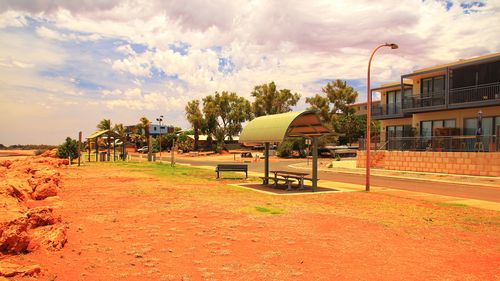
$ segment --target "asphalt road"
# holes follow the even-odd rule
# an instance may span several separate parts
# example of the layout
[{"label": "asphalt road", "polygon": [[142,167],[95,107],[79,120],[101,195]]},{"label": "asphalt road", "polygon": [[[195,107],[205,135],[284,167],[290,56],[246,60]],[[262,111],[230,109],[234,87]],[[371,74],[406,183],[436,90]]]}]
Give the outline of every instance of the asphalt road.
[{"label": "asphalt road", "polygon": [[[403,190],[414,191],[449,196],[471,199],[476,199],[496,202],[500,202],[500,188],[487,186],[471,185],[456,183],[444,183],[440,182],[423,180],[421,179],[397,178],[381,176],[371,176],[371,185]],[[355,174],[332,171],[327,172],[323,171],[318,171],[318,177],[321,179],[356,184],[365,184],[365,174]],[[292,161],[289,160],[280,162],[270,162],[270,170],[276,169],[279,170],[299,171],[303,172],[303,169],[296,169],[288,166],[288,165],[305,162],[302,160]],[[217,162],[195,160],[183,158],[177,158],[175,162],[189,164],[195,166],[216,166]],[[258,162],[248,163],[250,171],[263,173],[264,169],[264,161]]]}]

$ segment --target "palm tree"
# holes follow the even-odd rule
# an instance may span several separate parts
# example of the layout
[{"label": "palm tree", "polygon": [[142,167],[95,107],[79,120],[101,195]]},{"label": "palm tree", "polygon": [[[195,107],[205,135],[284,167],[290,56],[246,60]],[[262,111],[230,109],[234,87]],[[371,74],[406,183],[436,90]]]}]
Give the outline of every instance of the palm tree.
[{"label": "palm tree", "polygon": [[109,119],[104,119],[100,121],[97,125],[97,129],[102,130],[111,130],[111,120]]},{"label": "palm tree", "polygon": [[[124,124],[120,123],[114,125],[113,130],[116,134],[118,134],[122,142],[122,156],[125,157],[125,145],[128,140],[127,139],[127,133],[126,128],[122,125]],[[116,142],[115,140],[115,144],[116,146]],[[125,159],[124,157],[123,159]]]},{"label": "palm tree", "polygon": [[140,121],[136,126],[136,127],[144,136],[144,138],[146,142],[148,145],[148,151],[151,151],[151,147],[149,147],[149,137],[150,133],[149,131],[149,127],[151,123],[148,118],[144,117],[141,117],[139,121]]},{"label": "palm tree", "polygon": [[200,103],[199,100],[193,100],[189,102],[188,103],[185,108],[186,113],[186,117],[189,123],[193,126],[194,134],[194,150],[196,151],[198,150],[199,136],[199,132],[202,126],[203,120],[203,116],[199,106]]},{"label": "palm tree", "polygon": [[[97,125],[97,129],[102,130],[111,130],[111,120],[109,119],[102,119]],[[107,140],[108,160],[109,162],[110,152],[110,137],[108,133]]]}]

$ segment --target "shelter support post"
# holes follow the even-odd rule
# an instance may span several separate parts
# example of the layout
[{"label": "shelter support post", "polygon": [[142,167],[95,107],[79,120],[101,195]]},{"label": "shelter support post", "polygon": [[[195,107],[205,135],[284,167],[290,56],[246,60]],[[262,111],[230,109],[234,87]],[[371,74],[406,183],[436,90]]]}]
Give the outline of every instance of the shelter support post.
[{"label": "shelter support post", "polygon": [[269,184],[269,150],[269,142],[265,142],[265,176],[264,174],[265,178],[264,183],[265,185]]},{"label": "shelter support post", "polygon": [[95,150],[96,158],[96,162],[100,161],[99,160],[98,155],[99,157],[99,148],[98,141],[98,137],[95,138],[95,143],[96,147]]},{"label": "shelter support post", "polygon": [[313,137],[312,148],[312,154],[313,158],[312,167],[312,190],[314,193],[317,189],[318,169],[318,139],[317,137]]},{"label": "shelter support post", "polygon": [[113,148],[113,161],[117,160],[116,159],[116,141],[114,141]]},{"label": "shelter support post", "polygon": [[108,133],[107,138],[107,161],[110,161],[111,157],[110,156],[110,137]]},{"label": "shelter support post", "polygon": [[88,162],[92,161],[91,160],[91,139],[87,139],[88,151]]}]

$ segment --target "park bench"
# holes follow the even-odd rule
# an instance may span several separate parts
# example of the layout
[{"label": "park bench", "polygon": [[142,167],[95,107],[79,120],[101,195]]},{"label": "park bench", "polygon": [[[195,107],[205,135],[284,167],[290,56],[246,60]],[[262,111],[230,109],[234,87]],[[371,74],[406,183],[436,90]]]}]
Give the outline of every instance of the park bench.
[{"label": "park bench", "polygon": [[248,165],[242,164],[219,164],[216,166],[217,180],[220,176],[219,175],[220,172],[224,171],[241,172],[245,172],[246,176],[247,179],[248,177]]}]

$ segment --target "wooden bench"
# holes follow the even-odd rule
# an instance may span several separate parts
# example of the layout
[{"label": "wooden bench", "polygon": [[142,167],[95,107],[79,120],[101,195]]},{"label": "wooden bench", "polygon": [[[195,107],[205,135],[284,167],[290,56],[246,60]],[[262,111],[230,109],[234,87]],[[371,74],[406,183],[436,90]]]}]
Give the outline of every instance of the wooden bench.
[{"label": "wooden bench", "polygon": [[215,171],[217,174],[217,180],[220,176],[219,175],[220,172],[225,171],[241,172],[245,172],[246,176],[247,179],[248,177],[248,165],[242,164],[218,164]]},{"label": "wooden bench", "polygon": [[269,182],[269,180],[275,181],[274,182],[273,186],[277,188],[278,182],[284,182],[288,186],[287,190],[291,190],[291,183],[292,183],[297,180],[291,179],[282,178],[268,177],[260,177],[263,181],[263,186],[266,182],[266,179],[268,183]]}]

